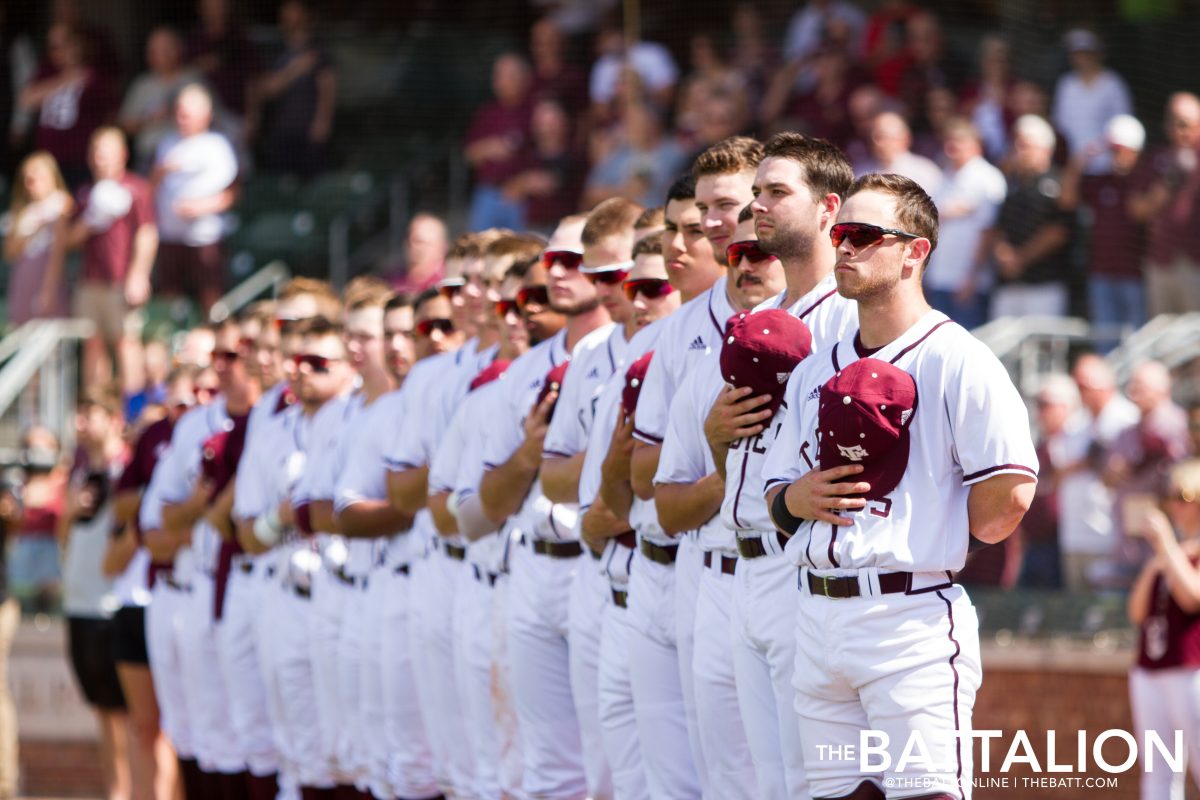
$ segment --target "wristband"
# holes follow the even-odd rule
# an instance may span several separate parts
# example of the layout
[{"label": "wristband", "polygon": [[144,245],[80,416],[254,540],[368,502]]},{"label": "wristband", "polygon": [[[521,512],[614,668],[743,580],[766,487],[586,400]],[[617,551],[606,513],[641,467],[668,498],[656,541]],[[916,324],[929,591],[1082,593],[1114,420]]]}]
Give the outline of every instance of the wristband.
[{"label": "wristband", "polygon": [[254,535],[264,546],[271,547],[278,543],[281,537],[282,529],[278,517],[277,509],[272,509],[265,514],[259,516],[255,521],[253,528]]},{"label": "wristband", "polygon": [[790,537],[795,534],[801,524],[805,520],[792,514],[786,504],[786,486],[783,491],[779,492],[772,503],[771,510],[771,516],[777,527]]},{"label": "wristband", "polygon": [[460,504],[460,497],[458,491],[451,491],[447,497],[447,511],[454,517],[457,522],[458,516]]}]

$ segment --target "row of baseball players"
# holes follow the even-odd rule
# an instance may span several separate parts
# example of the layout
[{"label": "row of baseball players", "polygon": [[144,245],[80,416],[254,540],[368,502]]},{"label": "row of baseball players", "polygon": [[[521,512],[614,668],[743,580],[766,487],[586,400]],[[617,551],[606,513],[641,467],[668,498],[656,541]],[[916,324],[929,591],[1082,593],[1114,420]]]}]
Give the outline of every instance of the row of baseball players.
[{"label": "row of baseball players", "polygon": [[[455,252],[442,288],[415,301],[415,365],[406,371],[405,305],[366,281],[347,291],[344,313],[328,290],[302,282],[283,294],[261,337],[276,336],[295,373],[267,390],[239,349],[244,331],[231,322],[216,330],[221,397],[181,418],[145,492],[139,519],[152,555],[174,569],[156,584],[146,628],[165,730],[211,796],[335,796],[340,791],[381,798],[882,798],[969,798],[971,708],[981,677],[975,612],[952,573],[963,566],[971,539],[996,543],[1014,530],[1032,496],[1037,466],[1023,403],[1002,366],[982,344],[923,301],[920,273],[937,240],[937,210],[919,186],[899,176],[854,177],[844,155],[827,142],[785,132],[764,144],[738,136],[707,149],[666,197],[663,232],[636,205],[617,199],[561,223],[548,242],[513,232],[481,233]],[[934,753],[890,769],[864,769],[854,751],[867,728],[903,744],[916,734]]]}]

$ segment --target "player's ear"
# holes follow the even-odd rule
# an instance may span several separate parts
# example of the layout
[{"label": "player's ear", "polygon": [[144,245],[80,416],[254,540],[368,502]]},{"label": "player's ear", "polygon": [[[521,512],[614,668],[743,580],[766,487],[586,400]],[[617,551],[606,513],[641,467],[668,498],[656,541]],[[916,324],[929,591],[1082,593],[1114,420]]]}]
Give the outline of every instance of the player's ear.
[{"label": "player's ear", "polygon": [[932,249],[931,242],[924,237],[911,240],[908,244],[905,259],[905,272],[911,271],[918,275],[922,265],[930,254]]},{"label": "player's ear", "polygon": [[837,193],[831,192],[822,197],[819,225],[820,230],[825,231],[836,222],[837,218],[842,202],[842,198]]}]

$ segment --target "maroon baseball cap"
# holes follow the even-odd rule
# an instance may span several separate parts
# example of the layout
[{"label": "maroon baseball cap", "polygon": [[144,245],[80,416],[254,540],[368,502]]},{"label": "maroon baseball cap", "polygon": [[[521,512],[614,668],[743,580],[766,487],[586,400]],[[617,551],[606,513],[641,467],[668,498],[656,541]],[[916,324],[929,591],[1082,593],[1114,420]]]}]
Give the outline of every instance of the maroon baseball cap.
[{"label": "maroon baseball cap", "polygon": [[744,312],[735,315],[727,322],[724,342],[720,355],[720,366],[723,379],[736,388],[751,387],[754,395],[769,394],[772,399],[764,406],[774,413],[780,407],[787,383],[794,368],[812,352],[812,338],[810,330],[804,322],[781,309],[769,309],[752,313]]},{"label": "maroon baseball cap", "polygon": [[469,391],[473,391],[501,377],[507,369],[512,360],[504,359],[498,359],[492,362],[475,376],[470,383],[469,387]]},{"label": "maroon baseball cap", "polygon": [[[537,408],[552,391],[559,393],[570,362],[564,361],[548,371],[533,407]],[[547,416],[547,421],[552,420],[557,402],[556,398],[555,403],[550,406]]]},{"label": "maroon baseball cap", "polygon": [[621,403],[626,415],[632,415],[635,411],[642,386],[647,371],[654,354],[653,350],[647,352],[631,364],[626,373],[625,384],[622,393]]},{"label": "maroon baseball cap", "polygon": [[855,362],[836,374],[820,388],[818,416],[819,436],[818,458],[821,470],[853,464],[863,465],[863,472],[845,480],[869,482],[871,489],[863,495],[869,499],[882,499],[896,488],[907,467],[910,449],[909,431],[917,406],[917,388],[911,374],[891,364],[874,358],[864,358]]}]

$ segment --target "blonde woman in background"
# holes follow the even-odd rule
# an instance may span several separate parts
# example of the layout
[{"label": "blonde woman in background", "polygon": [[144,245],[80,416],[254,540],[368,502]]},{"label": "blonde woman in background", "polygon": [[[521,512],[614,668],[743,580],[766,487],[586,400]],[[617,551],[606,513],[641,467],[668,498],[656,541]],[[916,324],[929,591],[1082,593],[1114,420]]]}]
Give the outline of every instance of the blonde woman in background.
[{"label": "blonde woman in background", "polygon": [[[1129,679],[1135,728],[1140,731],[1154,731],[1168,744],[1174,741],[1174,732],[1182,730],[1193,777],[1200,786],[1200,565],[1200,459],[1180,463],[1171,470],[1161,509],[1149,505],[1133,513],[1140,519],[1131,521],[1130,529],[1145,537],[1155,553],[1143,568],[1131,592],[1128,605],[1130,620],[1140,628],[1138,659]],[[1184,800],[1185,774],[1173,772],[1159,762],[1154,770],[1142,773],[1141,796],[1144,800]]]},{"label": "blonde woman in background", "polygon": [[4,241],[4,258],[10,265],[7,316],[8,325],[15,327],[35,318],[68,317],[69,295],[66,281],[62,280],[63,250],[56,240],[73,203],[55,159],[46,151],[38,151],[28,156],[19,166],[13,188],[8,231]]}]

